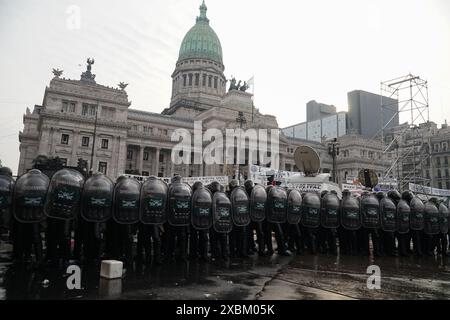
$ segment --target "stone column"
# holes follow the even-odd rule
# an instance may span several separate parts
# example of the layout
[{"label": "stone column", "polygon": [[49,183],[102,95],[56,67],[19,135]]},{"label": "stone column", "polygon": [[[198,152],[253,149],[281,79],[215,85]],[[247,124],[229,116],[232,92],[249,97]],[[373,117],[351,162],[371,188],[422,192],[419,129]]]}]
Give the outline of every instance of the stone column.
[{"label": "stone column", "polygon": [[161,148],[155,148],[155,153],[154,166],[153,171],[155,176],[158,176],[159,166],[160,149]]},{"label": "stone column", "polygon": [[72,153],[70,162],[71,163],[67,165],[76,166],[77,164],[77,155],[76,151],[80,144],[79,141],[79,131],[77,130],[75,130],[73,135],[72,148]]},{"label": "stone column", "polygon": [[166,150],[168,151],[167,156],[166,163],[169,163],[170,168],[169,175],[171,177],[173,177],[174,173],[174,163],[171,158],[171,150]]},{"label": "stone column", "polygon": [[137,162],[137,169],[139,170],[139,174],[142,175],[143,167],[143,158],[144,146],[138,146],[139,150]]}]

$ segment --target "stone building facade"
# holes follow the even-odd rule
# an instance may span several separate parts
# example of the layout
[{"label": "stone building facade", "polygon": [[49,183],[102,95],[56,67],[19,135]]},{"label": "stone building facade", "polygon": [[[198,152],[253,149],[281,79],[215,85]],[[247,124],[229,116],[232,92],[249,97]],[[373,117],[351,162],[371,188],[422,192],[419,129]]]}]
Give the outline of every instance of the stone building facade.
[{"label": "stone building facade", "polygon": [[[88,161],[88,167],[95,171],[103,172],[113,179],[125,173],[168,177],[178,174],[185,176],[214,176],[223,175],[234,176],[237,166],[224,164],[210,165],[201,164],[187,165],[175,165],[171,159],[172,150],[177,142],[171,141],[172,133],[178,129],[185,129],[193,134],[195,121],[202,121],[202,131],[212,128],[221,130],[225,135],[225,129],[240,127],[236,120],[240,112],[246,121],[241,128],[270,129],[280,130],[275,116],[262,114],[254,107],[251,94],[235,88],[227,91],[227,81],[224,75],[225,69],[220,41],[210,24],[206,14],[207,9],[204,3],[200,6],[200,15],[183,40],[172,78],[172,98],[169,106],[160,113],[154,113],[132,109],[126,90],[126,85],[121,83],[117,89],[96,83],[95,76],[91,71],[94,60],[88,60],[87,70],[81,76],[80,80],[72,80],[61,77],[61,71],[54,69],[54,76],[45,90],[42,104],[34,106],[33,110],[27,110],[23,118],[24,128],[19,134],[20,148],[19,175],[32,168],[33,160],[39,155],[62,158],[68,166],[76,166],[79,158]],[[363,168],[369,168],[383,172],[383,163],[376,159],[381,150],[376,143],[355,135],[340,137],[341,153],[337,160],[337,172],[340,183]],[[271,165],[283,170],[296,171],[293,155],[296,147],[303,145],[309,145],[316,149],[321,159],[323,173],[332,171],[332,162],[326,142],[321,143],[286,137],[280,131],[279,138],[279,152],[271,155]],[[249,167],[245,164],[239,169],[245,174]],[[202,150],[194,149],[192,153],[198,153]]]}]

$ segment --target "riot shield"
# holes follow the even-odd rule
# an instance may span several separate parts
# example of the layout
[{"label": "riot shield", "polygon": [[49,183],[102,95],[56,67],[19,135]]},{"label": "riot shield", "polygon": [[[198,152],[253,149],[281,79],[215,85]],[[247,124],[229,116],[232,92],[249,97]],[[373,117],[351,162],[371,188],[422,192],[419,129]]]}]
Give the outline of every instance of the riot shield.
[{"label": "riot shield", "polygon": [[302,198],[302,209],[301,224],[306,227],[315,228],[319,227],[320,223],[320,208],[321,204],[319,194],[312,192],[310,193],[305,193]]},{"label": "riot shield", "polygon": [[368,194],[361,197],[360,202],[361,206],[361,210],[362,226],[365,228],[380,228],[380,204],[378,198],[373,194]]},{"label": "riot shield", "polygon": [[182,183],[180,179],[176,179],[169,187],[168,196],[168,213],[167,218],[170,225],[175,226],[189,226],[191,221],[191,206],[192,190],[190,186],[184,183]]},{"label": "riot shield", "polygon": [[106,222],[111,217],[112,211],[113,194],[114,184],[108,177],[101,173],[95,173],[86,181],[83,190],[81,200],[81,215],[87,222]]},{"label": "riot shield", "polygon": [[410,229],[413,230],[419,231],[424,229],[424,210],[425,208],[423,202],[417,197],[413,197],[411,201],[410,202]]},{"label": "riot shield", "polygon": [[251,222],[249,208],[249,201],[246,191],[241,187],[235,187],[232,192],[230,198],[232,206],[232,217],[234,225],[239,227],[246,226]]},{"label": "riot shield", "polygon": [[119,224],[134,224],[138,222],[140,217],[140,198],[141,184],[136,180],[131,178],[123,177],[119,177],[115,186],[114,191],[113,214],[113,219]]},{"label": "riot shield", "polygon": [[61,169],[52,176],[49,187],[46,201],[45,210],[46,215],[51,218],[69,221],[78,217],[80,209],[80,203],[81,195],[84,184],[84,178],[82,174],[77,171],[70,169]]},{"label": "riot shield", "polygon": [[282,188],[278,186],[273,186],[269,191],[267,197],[267,221],[271,223],[286,223],[287,207],[287,192]]},{"label": "riot shield", "polygon": [[296,224],[300,223],[301,217],[301,210],[302,198],[301,194],[298,190],[294,189],[292,189],[288,191],[288,198],[287,203],[288,201],[287,210],[287,222],[290,224]]},{"label": "riot shield", "polygon": [[397,232],[401,234],[405,234],[409,232],[410,228],[410,208],[408,204],[404,199],[400,200],[397,206]]},{"label": "riot shield", "polygon": [[206,187],[201,186],[197,188],[192,197],[191,208],[191,222],[193,227],[197,230],[206,230],[210,229],[213,223],[212,201],[212,197],[211,193]]},{"label": "riot shield", "polygon": [[359,199],[350,194],[347,196],[343,197],[341,205],[341,209],[340,222],[343,228],[350,230],[359,230],[361,227],[361,220],[360,203]]},{"label": "riot shield", "polygon": [[380,207],[381,227],[383,231],[388,232],[395,232],[396,230],[396,206],[393,201],[389,198],[387,197],[383,197],[380,201]]},{"label": "riot shield", "polygon": [[445,204],[444,203],[440,203],[439,208],[439,217],[440,233],[445,235],[448,233],[449,229],[449,221],[448,223],[449,217],[449,210]]},{"label": "riot shield", "polygon": [[266,215],[266,209],[267,195],[266,191],[264,187],[260,185],[255,185],[252,189],[250,196],[250,214],[251,220],[256,222],[260,222],[264,220]]},{"label": "riot shield", "polygon": [[26,223],[36,223],[42,221],[45,217],[44,209],[46,196],[49,184],[49,178],[40,171],[36,169],[33,169],[19,178],[15,184],[13,198],[13,212],[14,216],[19,222]]},{"label": "riot shield", "polygon": [[221,233],[229,233],[232,231],[233,225],[231,205],[231,202],[225,193],[220,191],[214,192],[213,201],[213,227],[216,232]]},{"label": "riot shield", "polygon": [[322,197],[321,202],[321,226],[325,228],[339,228],[339,209],[340,203],[339,199],[336,194],[329,192]]},{"label": "riot shield", "polygon": [[163,181],[154,176],[152,176],[147,179],[143,185],[141,190],[140,217],[140,221],[144,224],[159,225],[164,224],[167,220],[166,212],[168,199],[168,185]]},{"label": "riot shield", "polygon": [[440,232],[439,221],[439,211],[436,205],[436,204],[431,201],[427,201],[425,204],[424,209],[424,230],[425,234],[431,235],[435,235],[439,233]]}]

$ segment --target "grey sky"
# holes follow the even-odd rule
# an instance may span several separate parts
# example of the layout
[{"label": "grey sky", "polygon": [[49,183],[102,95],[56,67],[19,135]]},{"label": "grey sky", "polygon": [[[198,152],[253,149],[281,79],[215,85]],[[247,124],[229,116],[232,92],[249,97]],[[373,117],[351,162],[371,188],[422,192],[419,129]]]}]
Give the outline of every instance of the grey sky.
[{"label": "grey sky", "polygon": [[[450,117],[450,1],[444,0],[317,0],[313,1],[299,0],[206,0],[210,20],[222,43],[226,75],[245,80],[255,75],[255,103],[261,112],[276,115],[280,126],[287,126],[305,120],[305,103],[311,100],[337,105],[339,110],[347,110],[346,93],[357,88],[378,93],[380,81],[391,79],[411,72],[429,81],[430,107],[430,119],[440,124]],[[64,70],[64,77],[78,79],[84,69],[86,57],[95,57],[93,69],[98,83],[113,86],[122,81],[130,84],[127,89],[133,108],[158,112],[169,105],[171,90],[171,79],[182,38],[194,23],[201,0],[130,0],[126,1],[0,0],[0,69],[2,73],[0,80],[0,160],[16,172],[19,155],[18,131],[22,129],[22,116],[26,108],[41,103],[45,87],[52,77],[51,69],[57,67]],[[81,9],[81,28],[73,31],[67,27],[68,7],[74,4]]]}]

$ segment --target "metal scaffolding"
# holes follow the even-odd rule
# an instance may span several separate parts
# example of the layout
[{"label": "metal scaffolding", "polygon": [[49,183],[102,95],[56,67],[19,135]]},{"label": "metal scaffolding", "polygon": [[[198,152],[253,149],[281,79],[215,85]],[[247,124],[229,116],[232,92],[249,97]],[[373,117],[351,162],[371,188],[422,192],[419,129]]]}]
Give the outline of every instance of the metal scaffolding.
[{"label": "metal scaffolding", "polygon": [[[430,180],[429,177],[424,177],[425,167],[433,164],[430,158],[431,150],[429,143],[428,125],[429,121],[428,82],[419,77],[409,74],[408,75],[390,80],[381,82],[381,136],[383,147],[383,153],[384,159],[388,159],[391,165],[382,175],[385,180],[392,178],[397,179],[397,186],[400,191],[407,188],[409,183],[425,185]],[[404,120],[408,119],[407,123],[402,124],[396,127],[393,127],[394,120],[402,118]],[[391,116],[388,120],[383,118],[387,113]],[[391,99],[395,99],[394,103]]]}]

